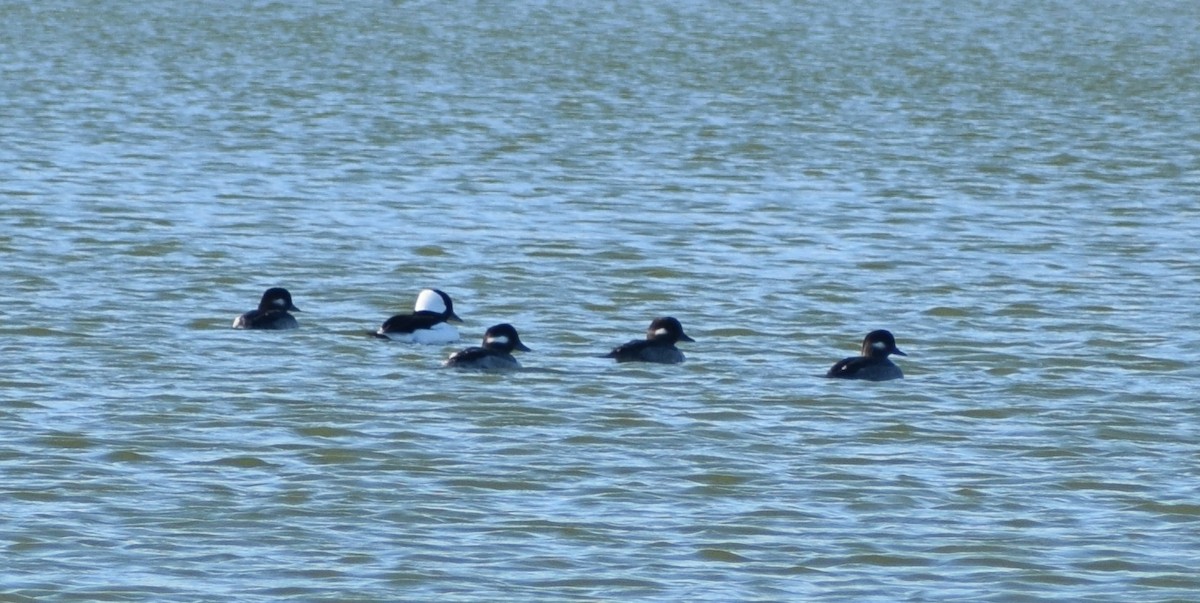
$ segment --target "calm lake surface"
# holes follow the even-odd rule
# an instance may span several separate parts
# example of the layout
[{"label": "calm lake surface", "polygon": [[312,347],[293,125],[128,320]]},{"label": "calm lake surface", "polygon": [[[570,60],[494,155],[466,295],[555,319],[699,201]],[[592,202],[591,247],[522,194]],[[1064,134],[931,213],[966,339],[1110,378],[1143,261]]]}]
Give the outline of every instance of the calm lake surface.
[{"label": "calm lake surface", "polygon": [[[49,0],[0,6],[0,601],[1112,601],[1195,601],[1200,594],[1200,338],[1200,4],[1190,0],[883,1],[606,3],[490,2],[92,2]],[[412,346],[365,337],[389,315],[409,310],[421,287],[439,287],[454,296],[464,340],[455,346]],[[444,371],[439,362],[498,322],[513,322],[529,347],[522,372],[498,375]],[[598,357],[663,315],[677,316],[693,338],[682,366],[619,366]],[[835,382],[819,377],[877,327],[896,333],[907,379],[885,383]],[[296,332],[234,332],[229,324],[270,286],[288,286],[302,311]]]}]

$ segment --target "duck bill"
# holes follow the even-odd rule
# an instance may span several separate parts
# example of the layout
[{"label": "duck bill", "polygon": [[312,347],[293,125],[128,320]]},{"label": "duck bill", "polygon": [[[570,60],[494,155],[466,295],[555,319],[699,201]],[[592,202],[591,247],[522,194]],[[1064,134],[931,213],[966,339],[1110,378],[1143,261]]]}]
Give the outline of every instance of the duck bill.
[{"label": "duck bill", "polygon": [[463,322],[461,318],[456,315],[452,310],[449,315],[446,319],[447,321],[451,321],[461,323]]},{"label": "duck bill", "polygon": [[683,333],[680,333],[679,340],[684,341],[691,342],[695,342],[695,340],[689,336]]},{"label": "duck bill", "polygon": [[301,310],[292,304],[289,304],[287,308],[288,311],[301,312]]},{"label": "duck bill", "polygon": [[521,351],[527,352],[531,352],[532,350],[522,343],[518,341],[515,345],[514,348]]},{"label": "duck bill", "polygon": [[894,347],[891,351],[892,354],[903,356],[907,356],[907,354],[899,349]]}]

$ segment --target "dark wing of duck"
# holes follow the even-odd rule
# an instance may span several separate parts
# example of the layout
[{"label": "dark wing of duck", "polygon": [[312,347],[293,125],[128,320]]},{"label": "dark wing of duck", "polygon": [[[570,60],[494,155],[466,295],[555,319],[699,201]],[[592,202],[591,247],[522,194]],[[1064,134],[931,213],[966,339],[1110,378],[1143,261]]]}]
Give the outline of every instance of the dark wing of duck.
[{"label": "dark wing of duck", "polygon": [[444,322],[444,317],[439,313],[424,311],[415,313],[396,315],[391,317],[385,321],[381,327],[382,331],[388,333],[411,333],[417,330],[423,329],[427,329],[441,322]]},{"label": "dark wing of duck", "polygon": [[258,310],[250,310],[240,315],[235,322],[235,327],[244,328],[254,328],[255,322],[258,318],[261,312]]},{"label": "dark wing of duck", "polygon": [[862,366],[866,358],[859,356],[846,358],[838,362],[830,368],[825,377],[836,378],[854,378]]},{"label": "dark wing of duck", "polygon": [[252,310],[240,316],[235,326],[246,329],[279,330],[298,328],[298,321],[284,310],[274,310],[268,311]]},{"label": "dark wing of duck", "polygon": [[493,354],[493,351],[480,347],[470,347],[452,354],[446,361],[448,365],[465,364],[477,362],[482,360]]},{"label": "dark wing of duck", "polygon": [[642,353],[650,343],[649,340],[641,339],[643,340],[633,340],[612,349],[604,358],[614,358],[619,362],[638,361],[642,359]]}]

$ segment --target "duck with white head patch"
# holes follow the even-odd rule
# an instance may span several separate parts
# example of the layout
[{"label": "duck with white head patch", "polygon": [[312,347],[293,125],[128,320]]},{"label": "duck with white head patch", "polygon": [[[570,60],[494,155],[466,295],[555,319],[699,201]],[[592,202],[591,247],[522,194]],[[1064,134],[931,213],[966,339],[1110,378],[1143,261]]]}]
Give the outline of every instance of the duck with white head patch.
[{"label": "duck with white head patch", "polygon": [[418,296],[412,313],[395,315],[386,320],[374,334],[378,337],[402,342],[434,345],[456,342],[459,338],[458,330],[449,321],[462,322],[453,310],[453,302],[449,295],[439,289],[423,289]]},{"label": "duck with white head patch", "polygon": [[234,329],[282,330],[298,328],[298,322],[288,311],[301,311],[293,304],[290,292],[284,288],[276,287],[265,290],[257,309],[249,311],[237,317],[232,324]]},{"label": "duck with white head patch", "polygon": [[504,323],[490,327],[485,333],[481,347],[471,347],[454,353],[444,362],[443,366],[456,368],[494,370],[509,370],[518,369],[522,366],[512,355],[512,350],[532,351],[522,343],[516,330],[511,324]]},{"label": "duck with white head patch", "polygon": [[646,339],[630,341],[615,348],[603,357],[615,359],[618,363],[631,362],[645,362],[669,364],[683,363],[685,359],[684,354],[674,345],[679,341],[695,342],[696,341],[684,333],[681,323],[673,317],[654,318],[647,331]]},{"label": "duck with white head patch", "polygon": [[876,330],[867,334],[862,343],[861,355],[843,359],[831,367],[825,376],[831,378],[854,379],[877,381],[883,381],[903,378],[902,370],[887,357],[892,354],[908,356],[897,347],[893,334],[886,330]]}]

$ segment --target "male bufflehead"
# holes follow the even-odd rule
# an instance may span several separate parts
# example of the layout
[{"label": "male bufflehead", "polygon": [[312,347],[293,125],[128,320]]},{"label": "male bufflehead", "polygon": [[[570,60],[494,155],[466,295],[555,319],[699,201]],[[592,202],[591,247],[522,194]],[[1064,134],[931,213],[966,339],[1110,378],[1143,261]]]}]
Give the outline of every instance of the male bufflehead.
[{"label": "male bufflehead", "polygon": [[482,343],[482,347],[471,347],[452,354],[442,366],[460,368],[497,370],[510,369],[519,369],[520,365],[511,353],[514,349],[528,352],[532,351],[522,343],[515,328],[510,324],[505,323],[490,327],[485,333]]},{"label": "male bufflehead", "polygon": [[242,329],[254,329],[275,330],[294,329],[299,327],[297,320],[287,312],[291,311],[300,312],[298,308],[294,306],[290,292],[284,288],[276,287],[265,290],[257,309],[246,312],[235,319],[233,323],[233,328]]},{"label": "male bufflehead", "polygon": [[453,303],[449,295],[437,289],[424,289],[419,294],[415,304],[413,313],[396,315],[386,320],[376,332],[375,336],[409,343],[430,344],[444,344],[456,341],[460,338],[457,329],[446,321],[463,322],[453,311]]},{"label": "male bufflehead", "polygon": [[682,352],[675,347],[677,341],[696,341],[684,333],[681,323],[672,316],[653,319],[647,331],[646,339],[630,341],[615,348],[604,357],[613,358],[619,363],[636,361],[671,364],[684,362],[685,358]]},{"label": "male bufflehead", "polygon": [[883,381],[904,378],[900,368],[888,359],[889,354],[907,355],[897,347],[893,334],[886,330],[876,330],[867,334],[862,343],[861,355],[842,359],[827,371],[826,377],[878,381]]}]

